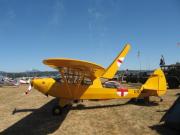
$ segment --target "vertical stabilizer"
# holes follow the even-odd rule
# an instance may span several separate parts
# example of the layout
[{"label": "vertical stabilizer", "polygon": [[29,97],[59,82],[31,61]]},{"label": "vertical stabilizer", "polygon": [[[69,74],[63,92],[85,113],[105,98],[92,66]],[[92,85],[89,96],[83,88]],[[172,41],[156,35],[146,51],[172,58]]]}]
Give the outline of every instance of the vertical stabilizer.
[{"label": "vertical stabilizer", "polygon": [[126,44],[122,51],[120,53],[112,63],[106,70],[104,74],[102,76],[103,78],[112,79],[117,71],[119,67],[120,67],[123,62],[125,57],[130,49],[131,46],[128,44]]},{"label": "vertical stabilizer", "polygon": [[141,90],[150,91],[152,94],[153,96],[153,93],[156,93],[156,96],[161,96],[165,94],[167,89],[166,79],[164,74],[162,70],[159,68],[160,69],[156,69],[154,72],[148,79],[145,83],[145,84],[142,85]]}]

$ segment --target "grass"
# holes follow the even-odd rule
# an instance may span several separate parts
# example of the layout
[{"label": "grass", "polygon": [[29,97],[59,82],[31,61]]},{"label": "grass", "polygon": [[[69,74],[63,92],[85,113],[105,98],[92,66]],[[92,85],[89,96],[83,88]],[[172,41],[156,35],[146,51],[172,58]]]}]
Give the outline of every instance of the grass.
[{"label": "grass", "polygon": [[15,134],[19,135],[30,134],[37,134],[44,135],[48,134],[75,135],[117,135],[135,135],[139,134],[143,135],[148,134],[156,135],[161,134],[177,134],[177,132],[170,129],[166,128],[159,122],[161,118],[177,98],[177,93],[180,93],[180,89],[172,90],[168,90],[167,94],[163,97],[164,101],[160,103],[158,98],[152,96],[151,100],[156,102],[156,104],[151,104],[147,106],[142,104],[140,105],[130,103],[127,99],[120,100],[94,101],[85,101],[79,104],[75,104],[71,107],[67,108],[61,116],[52,116],[51,111],[52,107],[57,103],[57,100],[52,97],[47,97],[38,92],[39,91],[34,90],[28,95],[22,95],[28,86],[24,85],[16,88],[10,87],[0,87],[0,134]]}]

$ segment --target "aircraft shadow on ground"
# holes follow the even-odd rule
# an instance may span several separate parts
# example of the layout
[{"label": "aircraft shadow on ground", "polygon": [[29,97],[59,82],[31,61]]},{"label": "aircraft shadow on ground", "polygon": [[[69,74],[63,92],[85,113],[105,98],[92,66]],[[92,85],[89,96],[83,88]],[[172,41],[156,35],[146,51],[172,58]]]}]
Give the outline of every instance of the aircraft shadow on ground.
[{"label": "aircraft shadow on ground", "polygon": [[76,106],[77,107],[70,106],[66,108],[60,116],[53,116],[51,112],[53,106],[58,104],[56,103],[58,103],[57,99],[54,99],[52,100],[38,109],[17,109],[15,108],[12,112],[12,116],[16,114],[16,113],[27,112],[33,112],[27,116],[11,126],[6,129],[0,133],[0,134],[5,135],[13,134],[24,135],[24,134],[29,135],[36,134],[41,135],[45,135],[53,133],[59,128],[65,119],[67,115],[70,110],[77,110],[94,109],[98,108],[115,107],[119,106],[126,105],[126,103],[122,104],[105,105],[99,106],[95,106],[87,107],[81,104]]},{"label": "aircraft shadow on ground", "polygon": [[159,134],[164,135],[179,135],[180,133],[180,131],[178,131],[174,129],[167,127],[167,125],[163,124],[158,124],[156,125],[151,126],[149,127],[153,130],[156,130]]},{"label": "aircraft shadow on ground", "polygon": [[154,101],[150,101],[147,103],[143,101],[135,101],[130,99],[126,104],[131,104],[141,106],[145,106],[149,107],[154,106],[158,106],[159,104],[159,103]]},{"label": "aircraft shadow on ground", "polygon": [[[15,109],[12,111],[12,115],[15,115],[16,113],[27,112],[33,112],[27,116],[19,121],[13,125],[9,127],[2,132],[0,134],[4,135],[15,134],[22,135],[27,134],[31,134],[45,135],[53,133],[59,128],[65,119],[67,115],[70,110],[79,110],[94,109],[98,109],[112,107],[116,107],[123,106],[129,104],[131,104],[140,105],[131,101],[129,101],[125,103],[108,105],[87,106],[82,105],[84,104],[79,104],[76,106],[69,107],[64,110],[61,116],[53,116],[51,112],[53,107],[53,106],[57,105],[58,101],[57,99],[54,99],[52,100],[38,109]],[[146,106],[143,104],[139,104],[141,105]]]},{"label": "aircraft shadow on ground", "polygon": [[50,134],[54,132],[60,127],[67,115],[70,109],[71,108],[67,108],[63,113],[61,116],[53,116],[51,112],[52,108],[56,103],[57,105],[57,100],[55,99],[52,100],[40,108],[35,110],[34,109],[30,109],[14,110],[14,114],[17,112],[25,112],[32,111],[32,113],[27,116],[19,121],[13,125],[9,127],[0,133],[0,134],[5,135],[13,134],[24,135],[26,134],[27,135],[31,134],[44,135]]},{"label": "aircraft shadow on ground", "polygon": [[126,105],[131,104],[139,106],[149,106],[147,107],[155,106],[159,105],[159,103],[151,101],[149,103],[141,102],[137,102],[130,100],[125,103],[117,104],[105,105],[91,106],[84,106],[83,104],[79,104],[76,106],[71,108],[71,110],[79,110],[94,109],[98,109],[112,107],[117,107]]},{"label": "aircraft shadow on ground", "polygon": [[124,104],[118,104],[104,105],[90,106],[86,106],[83,104],[79,104],[76,106],[71,107],[71,110],[82,110],[95,109],[108,108],[117,107],[125,105],[127,105],[127,103],[122,103]]}]

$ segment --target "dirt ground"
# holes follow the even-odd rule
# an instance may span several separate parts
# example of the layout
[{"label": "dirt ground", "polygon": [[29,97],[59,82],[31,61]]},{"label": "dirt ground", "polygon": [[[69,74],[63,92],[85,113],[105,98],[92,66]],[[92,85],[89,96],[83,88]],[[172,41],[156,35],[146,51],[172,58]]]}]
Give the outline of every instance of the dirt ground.
[{"label": "dirt ground", "polygon": [[180,93],[180,89],[172,90],[168,90],[167,94],[163,97],[164,101],[158,103],[159,99],[154,97],[150,100],[155,101],[148,105],[140,104],[134,104],[125,100],[118,100],[96,101],[84,101],[83,103],[75,104],[71,107],[67,108],[61,116],[52,116],[51,111],[52,107],[57,103],[57,100],[52,97],[47,97],[38,92],[39,91],[34,90],[28,95],[23,95],[23,93],[28,86],[21,86],[16,88],[10,87],[0,87],[0,134],[17,135],[33,134],[40,135],[52,134],[54,135],[58,134],[65,135],[157,135],[161,134],[166,135],[171,135],[178,134],[178,132],[174,130],[166,128],[163,123],[159,123],[161,118],[177,98],[177,94]]}]

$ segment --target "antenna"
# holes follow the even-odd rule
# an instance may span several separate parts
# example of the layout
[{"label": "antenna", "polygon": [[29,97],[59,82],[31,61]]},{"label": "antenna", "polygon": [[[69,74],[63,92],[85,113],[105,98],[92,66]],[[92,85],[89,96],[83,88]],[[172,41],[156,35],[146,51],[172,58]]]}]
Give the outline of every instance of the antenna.
[{"label": "antenna", "polygon": [[141,64],[140,55],[140,51],[138,49],[137,55],[138,61],[139,59],[139,63],[140,73],[141,71]]},{"label": "antenna", "polygon": [[[177,42],[177,47],[180,48],[180,42]],[[180,62],[179,59],[179,55],[178,57],[177,60],[178,58],[177,62]]]}]

